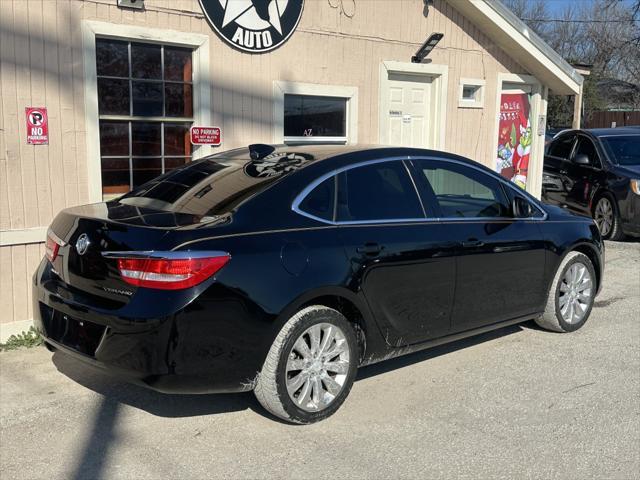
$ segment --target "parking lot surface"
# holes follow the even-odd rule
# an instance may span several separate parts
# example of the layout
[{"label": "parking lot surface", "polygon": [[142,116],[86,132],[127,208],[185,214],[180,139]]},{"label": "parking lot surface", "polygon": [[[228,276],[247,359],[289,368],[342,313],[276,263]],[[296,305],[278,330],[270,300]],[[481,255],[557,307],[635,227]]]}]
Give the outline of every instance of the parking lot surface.
[{"label": "parking lot surface", "polygon": [[[362,369],[347,401],[331,419],[311,426],[288,426],[267,416],[251,394],[191,396],[164,395],[129,385],[42,348],[0,353],[0,475],[1,479],[196,478],[506,478],[629,479],[640,477],[640,242],[607,243],[605,284],[586,327],[572,334],[556,334],[540,330],[530,322]],[[526,285],[514,286],[514,295],[526,295]]]}]

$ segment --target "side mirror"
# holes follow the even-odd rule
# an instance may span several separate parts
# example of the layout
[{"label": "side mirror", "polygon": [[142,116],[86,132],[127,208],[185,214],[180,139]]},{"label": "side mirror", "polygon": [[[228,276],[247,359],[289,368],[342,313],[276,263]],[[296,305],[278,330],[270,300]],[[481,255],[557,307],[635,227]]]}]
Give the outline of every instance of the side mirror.
[{"label": "side mirror", "polygon": [[589,165],[590,163],[589,157],[585,154],[578,154],[574,157],[573,162],[579,165]]},{"label": "side mirror", "polygon": [[528,201],[521,197],[515,197],[513,201],[512,206],[513,213],[516,218],[529,218],[533,216],[533,209],[531,205]]}]

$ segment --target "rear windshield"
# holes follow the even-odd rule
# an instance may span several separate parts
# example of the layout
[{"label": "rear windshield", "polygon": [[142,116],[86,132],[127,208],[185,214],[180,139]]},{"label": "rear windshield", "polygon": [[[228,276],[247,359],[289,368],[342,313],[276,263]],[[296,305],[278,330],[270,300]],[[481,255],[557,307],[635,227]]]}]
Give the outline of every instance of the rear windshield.
[{"label": "rear windshield", "polygon": [[244,201],[273,182],[282,175],[283,171],[265,172],[261,165],[253,162],[243,162],[219,158],[197,161],[163,175],[135,189],[118,200],[122,204],[159,210],[205,216],[221,215],[231,211]]},{"label": "rear windshield", "polygon": [[606,136],[600,137],[603,144],[607,152],[614,162],[620,165],[640,165],[640,135],[617,135],[615,136]]}]

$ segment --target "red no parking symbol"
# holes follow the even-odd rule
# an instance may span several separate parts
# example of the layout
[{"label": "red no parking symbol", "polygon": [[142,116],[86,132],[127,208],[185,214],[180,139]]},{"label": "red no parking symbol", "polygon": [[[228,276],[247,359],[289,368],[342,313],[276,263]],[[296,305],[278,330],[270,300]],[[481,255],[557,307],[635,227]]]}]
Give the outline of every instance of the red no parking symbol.
[{"label": "red no parking symbol", "polygon": [[44,145],[48,144],[48,124],[47,109],[44,107],[25,107],[26,118],[27,138],[27,144],[36,145]]}]

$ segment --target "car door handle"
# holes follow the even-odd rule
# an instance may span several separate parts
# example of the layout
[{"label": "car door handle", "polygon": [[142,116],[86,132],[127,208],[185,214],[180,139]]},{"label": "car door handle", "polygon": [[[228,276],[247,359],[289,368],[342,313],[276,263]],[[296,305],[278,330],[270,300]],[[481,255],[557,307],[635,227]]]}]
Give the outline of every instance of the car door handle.
[{"label": "car door handle", "polygon": [[484,246],[484,242],[480,240],[473,238],[462,242],[462,247],[465,248],[481,247]]},{"label": "car door handle", "polygon": [[361,253],[367,255],[376,255],[380,253],[384,248],[384,247],[376,243],[367,243],[362,246],[359,247],[355,250],[359,253]]}]

